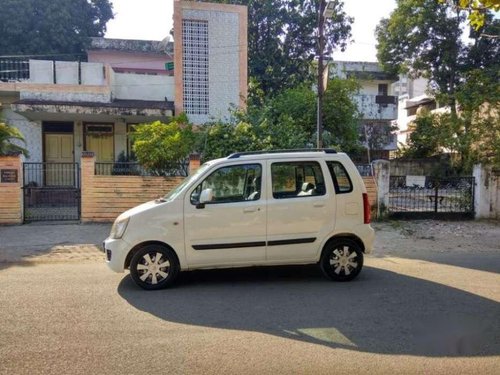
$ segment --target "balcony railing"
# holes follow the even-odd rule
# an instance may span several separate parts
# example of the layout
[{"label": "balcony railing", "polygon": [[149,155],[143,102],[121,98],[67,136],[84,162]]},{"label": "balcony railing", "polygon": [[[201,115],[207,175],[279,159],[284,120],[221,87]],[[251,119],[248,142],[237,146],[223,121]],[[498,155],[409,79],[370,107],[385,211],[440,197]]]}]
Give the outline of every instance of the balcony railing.
[{"label": "balcony railing", "polygon": [[101,86],[106,84],[106,73],[103,63],[93,63],[81,62],[77,60],[73,61],[61,60],[44,60],[9,57],[4,57],[0,59],[0,82],[26,82],[38,84],[61,84],[84,85],[97,85]]},{"label": "balcony railing", "polygon": [[18,82],[28,80],[30,77],[29,64],[29,60],[24,59],[8,58],[0,58],[0,82]]},{"label": "balcony railing", "polygon": [[357,105],[358,110],[362,113],[364,119],[388,120],[392,120],[397,118],[397,97],[393,96],[371,95],[356,95],[354,99]]}]

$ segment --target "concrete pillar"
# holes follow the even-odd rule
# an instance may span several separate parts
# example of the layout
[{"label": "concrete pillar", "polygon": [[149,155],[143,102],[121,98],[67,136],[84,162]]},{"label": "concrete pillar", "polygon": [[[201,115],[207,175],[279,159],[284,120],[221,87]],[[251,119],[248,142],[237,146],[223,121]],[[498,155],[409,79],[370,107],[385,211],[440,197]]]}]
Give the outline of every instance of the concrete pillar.
[{"label": "concrete pillar", "polygon": [[5,224],[23,224],[23,192],[22,188],[23,184],[23,173],[21,155],[16,155],[14,156],[0,156],[0,225]]},{"label": "concrete pillar", "polygon": [[390,162],[386,160],[376,160],[372,162],[376,182],[377,186],[377,192],[378,218],[382,217],[387,210],[389,206],[389,198],[390,176]]},{"label": "concrete pillar", "polygon": [[93,152],[87,151],[83,151],[81,159],[81,222],[88,222],[93,220],[89,212],[89,204],[91,200],[90,197],[92,193],[93,189],[95,172],[95,156]]},{"label": "concrete pillar", "polygon": [[481,164],[474,165],[473,174],[476,183],[475,190],[474,199],[475,219],[500,219],[500,188],[499,181],[500,171],[494,169],[490,166],[485,166]]},{"label": "concrete pillar", "polygon": [[474,165],[473,171],[473,175],[475,179],[476,187],[475,185],[474,204],[475,218],[478,219],[485,218],[489,218],[490,205],[489,204],[489,174],[487,170],[480,164],[476,164],[478,165]]},{"label": "concrete pillar", "polygon": [[189,157],[189,175],[193,174],[200,166],[201,159],[201,155],[198,153],[191,153]]}]

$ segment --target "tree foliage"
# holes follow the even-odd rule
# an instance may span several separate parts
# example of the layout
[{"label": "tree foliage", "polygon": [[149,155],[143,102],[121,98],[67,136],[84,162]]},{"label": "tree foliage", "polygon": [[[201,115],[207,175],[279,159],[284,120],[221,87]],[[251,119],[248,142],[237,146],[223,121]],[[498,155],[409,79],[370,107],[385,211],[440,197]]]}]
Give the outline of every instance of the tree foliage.
[{"label": "tree foliage", "polygon": [[167,124],[157,121],[150,124],[141,124],[133,126],[133,130],[130,134],[133,145],[133,151],[139,163],[151,172],[157,175],[168,175],[178,171],[182,163],[193,149],[195,140],[191,126],[185,124],[182,118],[177,118]]},{"label": "tree foliage", "polygon": [[234,123],[230,122],[226,123],[219,122],[205,125],[204,133],[202,138],[201,148],[204,161],[206,160],[223,157],[235,152],[280,149],[301,148],[305,147],[307,139],[306,133],[287,116],[283,116],[279,124],[270,122],[266,119],[261,119],[261,122],[254,124],[244,121],[249,119],[245,114],[241,114],[238,122]]},{"label": "tree foliage", "polygon": [[[317,55],[318,29],[317,31],[319,0],[274,0],[270,1],[252,0],[208,0],[213,2],[247,5],[249,22],[248,30],[249,76],[255,80],[253,88],[261,90],[266,95],[272,95],[284,89],[295,87],[306,82],[312,82],[315,74],[311,67],[311,63]],[[332,18],[326,20],[324,33],[326,43],[325,52],[329,54],[336,49],[345,50],[351,35],[351,24],[354,20],[344,12],[342,0],[333,0],[334,14]]]},{"label": "tree foliage", "polygon": [[[447,3],[439,2],[435,0],[398,0],[397,7],[391,14],[389,18],[382,19],[377,27],[376,32],[378,42],[377,49],[377,56],[379,61],[386,70],[392,73],[408,73],[412,77],[422,76],[429,79],[431,86],[438,94],[445,95],[450,104],[454,102],[456,89],[463,83],[468,71],[479,68],[498,70],[500,58],[500,40],[481,38],[481,32],[472,30],[469,35],[472,39],[472,43],[465,42],[462,36],[466,12]],[[498,20],[491,19],[486,28],[498,28],[500,24]]]},{"label": "tree foliage", "polygon": [[500,0],[437,0],[441,3],[447,2],[452,4],[456,7],[467,11],[469,23],[476,31],[484,27],[487,21],[487,17],[488,11],[493,11],[498,12],[500,9]]},{"label": "tree foliage", "polygon": [[24,143],[25,141],[23,134],[16,128],[8,125],[0,121],[0,155],[9,155],[13,153],[19,153],[29,156],[28,151],[24,148],[16,144],[20,142]]},{"label": "tree foliage", "polygon": [[457,93],[457,100],[459,104],[458,112],[454,114],[450,112],[440,113],[426,113],[422,115],[418,115],[413,125],[414,129],[410,136],[408,147],[404,152],[405,156],[419,158],[428,157],[443,153],[445,151],[456,155],[456,169],[460,172],[470,173],[474,164],[479,163],[493,164],[500,167],[500,89],[498,85],[498,75],[492,76],[482,70],[475,70],[469,73],[466,83],[462,85]]},{"label": "tree foliage", "polygon": [[[246,151],[313,147],[315,143],[316,121],[316,95],[310,87],[303,85],[298,87],[284,90],[274,97],[264,99],[258,105],[252,104],[247,107],[246,111],[233,111],[233,118],[226,123],[219,122],[205,125],[205,133],[200,148],[205,160],[224,156],[237,151]],[[347,152],[355,150],[359,144],[358,128],[359,116],[356,105],[352,100],[353,95],[358,92],[359,86],[357,82],[353,80],[334,79],[329,82],[329,86],[324,97],[324,121],[325,131],[324,135],[326,147],[334,147]]]},{"label": "tree foliage", "polygon": [[353,97],[359,92],[360,85],[355,79],[342,79],[336,78],[329,81],[323,99],[323,110],[324,116],[323,123],[326,133],[323,144],[334,147],[346,152],[353,152],[359,147],[359,126],[361,115],[358,110],[356,103],[353,101]]},{"label": "tree foliage", "polygon": [[460,0],[461,6],[456,6],[458,1],[412,0],[398,0],[397,7],[388,19],[383,19],[377,28],[378,50],[378,59],[386,70],[395,73],[408,73],[412,76],[421,76],[428,78],[437,100],[440,104],[445,104],[450,112],[417,119],[415,132],[410,139],[410,153],[423,156],[436,152],[450,152],[457,155],[461,170],[470,171],[473,163],[480,161],[494,161],[498,152],[498,137],[499,115],[498,107],[499,99],[500,39],[482,37],[482,33],[497,29],[500,25],[500,21],[485,13],[487,21],[479,30],[470,29],[468,41],[463,36],[467,14],[463,7],[467,3]]},{"label": "tree foliage", "polygon": [[27,54],[32,55],[41,54],[45,55],[68,54],[83,54],[90,41],[90,37],[103,36],[106,30],[106,23],[113,18],[112,5],[108,0],[2,0],[0,16],[0,55],[16,55]]}]

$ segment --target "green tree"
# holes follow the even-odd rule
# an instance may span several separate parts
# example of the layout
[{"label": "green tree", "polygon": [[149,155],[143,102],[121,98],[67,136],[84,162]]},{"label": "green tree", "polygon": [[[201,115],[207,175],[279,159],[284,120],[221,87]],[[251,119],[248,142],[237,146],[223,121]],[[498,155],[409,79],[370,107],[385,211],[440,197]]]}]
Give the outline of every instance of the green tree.
[{"label": "green tree", "polygon": [[[213,2],[247,5],[249,22],[248,29],[249,75],[258,83],[257,87],[266,95],[273,95],[284,89],[295,87],[306,82],[313,82],[315,73],[311,67],[311,63],[317,55],[317,31],[319,0],[272,0],[267,1],[257,0],[206,0]],[[342,0],[333,0],[334,14],[332,18],[326,20],[324,33],[326,43],[325,52],[330,53],[336,49],[345,50],[351,35],[351,24],[354,20],[344,12]]]},{"label": "green tree", "polygon": [[255,124],[248,123],[249,118],[246,113],[239,113],[232,121],[240,121],[232,124],[231,122],[225,123],[219,122],[205,125],[200,150],[203,156],[203,160],[208,160],[223,157],[235,152],[281,149],[302,148],[306,146],[307,139],[307,135],[289,116],[284,115],[279,118],[280,122],[272,122],[263,117]]},{"label": "green tree", "polygon": [[458,112],[454,114],[450,112],[438,113],[427,113],[418,115],[413,124],[414,130],[410,136],[407,148],[403,151],[405,156],[417,158],[431,157],[446,151],[455,155],[455,168],[458,173],[470,173],[474,164],[480,162],[500,166],[500,104],[500,89],[498,83],[498,75],[490,75],[488,71],[477,69],[469,73],[466,81],[457,92]]},{"label": "green tree", "polygon": [[106,23],[113,18],[112,5],[108,0],[2,0],[0,16],[0,55],[43,54],[83,54],[90,42],[90,37],[103,36],[106,30]]},{"label": "green tree", "polygon": [[[268,114],[266,114],[272,122],[280,122],[280,119],[286,115],[296,124],[302,129],[310,135],[314,133],[316,129],[316,120],[317,116],[316,112],[317,100],[317,96],[311,88],[311,86],[301,85],[297,87],[283,90],[273,98],[268,100]],[[258,110],[263,107],[259,106],[254,108]]]},{"label": "green tree", "polygon": [[29,156],[28,150],[12,142],[19,141],[25,143],[24,137],[20,131],[16,128],[8,125],[0,121],[0,155],[8,155],[14,153],[19,153]]},{"label": "green tree", "polygon": [[454,4],[458,8],[466,10],[468,13],[468,17],[469,23],[476,31],[484,27],[487,20],[487,15],[490,10],[497,12],[500,10],[500,0],[437,0],[441,3],[448,2]]},{"label": "green tree", "polygon": [[465,46],[461,38],[462,31],[459,26],[464,21],[465,17],[463,13],[450,11],[448,4],[441,4],[434,0],[398,0],[396,8],[387,19],[382,19],[376,30],[377,41],[377,56],[379,61],[386,70],[392,73],[408,73],[412,76],[423,76],[429,79],[432,87],[440,93],[449,95],[451,100],[460,79],[459,71]]},{"label": "green tree", "polygon": [[[482,33],[499,29],[500,21],[485,13],[487,21],[483,27],[477,30],[471,29],[469,36],[473,42],[464,41],[463,34],[466,27],[467,11],[457,6],[454,1],[446,2],[431,0],[398,0],[397,7],[388,19],[383,19],[377,28],[378,50],[378,59],[386,70],[395,73],[408,73],[412,76],[423,76],[429,79],[431,86],[438,102],[447,106],[449,113],[431,116],[431,123],[436,132],[438,149],[458,155],[458,170],[470,172],[473,163],[488,159],[482,149],[497,154],[494,150],[494,142],[498,133],[498,100],[500,61],[500,40],[496,38],[483,38]],[[417,134],[410,144],[418,154],[426,148],[424,134]],[[420,131],[431,129],[422,125]],[[485,107],[491,109],[487,115],[484,111]],[[428,146],[435,145],[432,141]]]},{"label": "green tree", "polygon": [[[472,30],[468,36],[474,41],[467,44],[462,37],[464,30],[467,13],[459,7],[455,7],[452,2],[441,2],[434,0],[398,0],[396,9],[392,12],[389,18],[383,19],[377,27],[376,32],[378,42],[377,49],[377,56],[379,61],[386,70],[392,73],[408,73],[413,77],[422,76],[429,79],[432,88],[436,94],[441,95],[440,99],[450,105],[450,110],[455,111],[455,94],[457,90],[464,81],[468,71],[479,68],[488,69],[498,71],[500,58],[500,40],[481,38],[481,30],[476,31]],[[500,22],[492,19],[485,27],[492,29],[498,29]]]},{"label": "green tree", "polygon": [[403,152],[404,157],[419,159],[422,158],[427,158],[439,154],[445,142],[442,137],[441,132],[441,128],[436,125],[436,117],[427,112],[426,113],[417,115],[416,119],[412,124],[413,130],[409,137],[407,145]]},{"label": "green tree", "polygon": [[354,96],[359,92],[360,86],[356,80],[352,79],[342,79],[336,78],[329,81],[323,99],[323,108],[324,118],[323,122],[325,131],[329,133],[325,138],[325,145],[335,147],[346,152],[353,152],[358,150],[359,144],[359,125],[361,116],[354,101]]},{"label": "green tree", "polygon": [[183,123],[181,119],[177,118],[167,124],[157,121],[150,124],[141,124],[133,126],[133,130],[130,134],[133,144],[133,151],[139,163],[148,170],[157,175],[167,175],[179,170],[180,166],[192,150],[195,142],[195,138],[191,126]]}]

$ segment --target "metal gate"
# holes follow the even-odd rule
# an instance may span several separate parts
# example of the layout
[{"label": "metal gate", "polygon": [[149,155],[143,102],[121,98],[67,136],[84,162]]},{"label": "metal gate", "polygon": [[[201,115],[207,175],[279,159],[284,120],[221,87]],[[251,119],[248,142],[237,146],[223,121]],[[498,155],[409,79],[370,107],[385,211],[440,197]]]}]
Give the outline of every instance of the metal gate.
[{"label": "metal gate", "polygon": [[55,221],[76,220],[80,220],[80,171],[78,163],[23,163],[24,188],[24,219],[26,222],[37,221]]},{"label": "metal gate", "polygon": [[475,181],[474,177],[437,178],[428,176],[390,176],[389,203],[389,215],[393,217],[426,218],[474,218],[474,191]]}]

